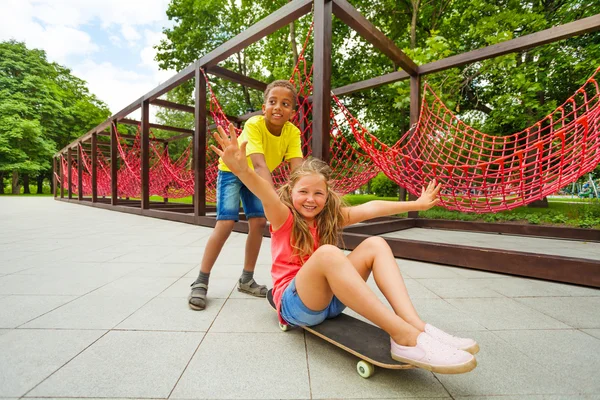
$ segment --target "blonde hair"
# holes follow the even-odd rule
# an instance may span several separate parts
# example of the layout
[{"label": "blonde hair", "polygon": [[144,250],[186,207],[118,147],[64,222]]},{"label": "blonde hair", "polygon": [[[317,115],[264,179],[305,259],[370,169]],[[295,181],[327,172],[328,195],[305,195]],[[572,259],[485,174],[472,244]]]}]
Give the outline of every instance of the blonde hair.
[{"label": "blonde hair", "polygon": [[318,241],[318,246],[326,244],[337,245],[344,222],[344,218],[342,212],[342,207],[346,205],[343,200],[331,187],[329,183],[332,171],[330,167],[324,162],[315,158],[311,158],[306,160],[296,169],[292,173],[288,182],[279,189],[280,200],[290,209],[293,215],[293,223],[290,244],[293,250],[292,254],[298,257],[303,264],[309,256],[313,254],[315,245],[306,220],[302,217],[294,207],[292,199],[292,190],[299,180],[303,177],[313,175],[318,175],[322,176],[327,188],[327,197],[324,209],[315,217],[315,224],[317,229]]},{"label": "blonde hair", "polygon": [[292,98],[294,108],[297,102],[297,92],[295,87],[292,83],[287,80],[275,80],[267,85],[263,95],[263,101],[266,105],[268,98],[269,94],[272,89],[276,87],[282,87],[287,89],[292,92]]}]

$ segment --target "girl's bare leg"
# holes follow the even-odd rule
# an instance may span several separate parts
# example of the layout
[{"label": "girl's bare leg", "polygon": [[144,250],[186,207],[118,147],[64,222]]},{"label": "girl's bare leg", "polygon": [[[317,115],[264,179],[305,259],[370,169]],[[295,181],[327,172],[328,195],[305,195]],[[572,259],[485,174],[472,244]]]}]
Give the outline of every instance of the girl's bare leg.
[{"label": "girl's bare leg", "polygon": [[347,256],[362,277],[366,282],[372,270],[375,281],[377,285],[392,307],[397,315],[420,331],[424,331],[425,327],[425,323],[420,318],[411,301],[403,279],[392,252],[386,241],[380,237],[370,237],[364,241]]},{"label": "girl's bare leg", "polygon": [[296,275],[296,288],[301,300],[309,309],[317,311],[325,309],[331,301],[334,295],[347,306],[374,323],[388,333],[397,344],[408,346],[415,346],[417,337],[421,331],[401,318],[383,304],[368,286],[358,270],[339,248],[329,245],[323,245],[317,249]]}]

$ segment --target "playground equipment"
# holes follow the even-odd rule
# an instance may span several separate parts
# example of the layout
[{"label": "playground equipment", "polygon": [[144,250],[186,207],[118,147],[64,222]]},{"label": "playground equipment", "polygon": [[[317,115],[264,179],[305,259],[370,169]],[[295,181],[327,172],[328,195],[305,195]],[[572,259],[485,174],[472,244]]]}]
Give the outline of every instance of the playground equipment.
[{"label": "playground equipment", "polygon": [[[598,160],[598,83],[592,79],[559,109],[528,130],[514,134],[510,142],[502,143],[459,123],[441,102],[425,103],[421,95],[421,78],[430,74],[571,37],[600,30],[600,14],[477,50],[418,66],[345,0],[294,0],[209,53],[59,151],[54,159],[56,177],[61,183],[57,199],[119,211],[209,226],[216,224],[210,205],[211,162],[206,147],[209,130],[224,121],[211,115],[213,103],[206,75],[215,75],[257,90],[264,90],[267,84],[217,66],[219,62],[309,12],[314,4],[314,47],[311,68],[302,70],[298,84],[313,89],[302,92],[299,124],[312,155],[331,163],[340,172],[348,165],[349,175],[339,174],[339,181],[355,184],[380,169],[415,193],[422,182],[435,176],[447,186],[442,200],[448,208],[486,212],[515,207],[538,199],[548,191],[563,187],[587,172],[590,165]],[[399,257],[596,286],[600,286],[599,262],[499,250],[444,245],[388,239],[394,254]],[[406,134],[409,145],[383,146],[364,129],[356,118],[346,112],[340,98],[350,93],[404,80],[410,80],[410,125],[416,127]],[[330,88],[332,18],[334,14],[384,54],[402,70],[337,88]],[[359,244],[365,235],[415,227],[432,227],[598,240],[596,232],[566,228],[462,223],[458,221],[435,221],[419,219],[412,213],[409,219],[373,222],[347,229],[344,238],[347,249]],[[193,190],[193,206],[149,202],[151,193],[165,191],[164,184],[154,186],[159,169],[164,177],[183,165],[157,156],[160,146],[189,136],[193,137],[187,162],[189,175],[176,184],[175,190]],[[194,113],[194,130],[152,124],[149,120],[150,105]],[[195,103],[193,107],[163,100],[158,97],[191,79],[195,82]],[[336,153],[331,137],[341,134],[345,139],[354,138],[356,153]],[[139,139],[118,134],[116,123],[140,124]],[[181,133],[171,138],[159,140],[150,136],[151,127]],[[226,118],[239,126],[255,113]],[[141,108],[141,121],[128,120],[127,115]],[[452,147],[446,137],[462,140],[460,147]],[[102,146],[108,147],[104,166],[100,155]],[[130,140],[130,153],[124,152],[122,140]],[[140,200],[126,200],[130,188]],[[241,221],[234,229],[245,232],[248,226]],[[110,181],[110,200],[99,199],[107,190]],[[110,136],[110,143],[98,141],[99,136]],[[345,119],[344,127],[336,128],[334,124]],[[99,185],[101,173],[108,179]],[[441,152],[449,162],[436,157]],[[125,170],[136,175],[127,179]],[[304,129],[310,124],[310,134]],[[91,197],[83,196],[91,190]]]},{"label": "playground equipment", "polygon": [[590,174],[587,182],[583,184],[582,188],[581,189],[578,193],[578,197],[583,198],[598,198],[598,183],[595,182],[592,178],[592,174]]}]

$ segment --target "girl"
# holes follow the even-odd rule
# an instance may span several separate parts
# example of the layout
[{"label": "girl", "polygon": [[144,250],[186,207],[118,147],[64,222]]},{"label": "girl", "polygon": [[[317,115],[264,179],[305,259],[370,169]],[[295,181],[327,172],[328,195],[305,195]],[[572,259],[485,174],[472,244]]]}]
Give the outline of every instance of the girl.
[{"label": "girl", "polygon": [[[391,356],[396,360],[439,373],[465,373],[476,367],[474,355],[480,349],[473,339],[455,337],[422,321],[413,307],[394,257],[387,243],[380,237],[369,237],[347,256],[336,246],[342,227],[373,218],[410,211],[428,210],[439,202],[437,198],[441,186],[431,181],[418,200],[411,202],[396,202],[374,201],[353,207],[343,207],[340,197],[327,185],[331,170],[324,162],[316,159],[307,160],[293,172],[288,183],[281,188],[278,195],[269,184],[247,166],[245,141],[239,147],[234,127],[229,125],[230,138],[220,126],[214,136],[222,149],[211,146],[233,173],[262,201],[266,216],[270,223],[272,254],[273,297],[281,321],[291,325],[312,326],[339,315],[347,306],[386,331],[391,336]],[[393,311],[384,305],[365,283],[372,271],[377,285],[392,307]]]}]

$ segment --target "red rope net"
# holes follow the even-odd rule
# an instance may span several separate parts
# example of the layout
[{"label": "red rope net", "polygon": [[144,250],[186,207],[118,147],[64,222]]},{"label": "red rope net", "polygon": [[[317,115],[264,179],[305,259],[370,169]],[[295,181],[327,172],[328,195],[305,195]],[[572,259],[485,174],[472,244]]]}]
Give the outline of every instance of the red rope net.
[{"label": "red rope net", "polygon": [[[149,189],[151,195],[155,195],[167,198],[180,198],[194,195],[194,178],[191,166],[191,142],[176,161],[172,159],[166,146],[162,147],[151,141],[150,150]],[[118,152],[117,163],[118,197],[141,198],[141,143],[139,127],[138,131],[132,144],[128,145],[117,130],[117,148]],[[107,160],[103,153],[98,148],[97,155],[97,196],[111,196],[111,160]],[[78,152],[82,159],[82,194],[88,196],[92,194],[92,187],[91,178],[92,170],[90,156],[79,147]],[[61,183],[60,175],[56,174],[57,180],[63,189],[68,187],[68,161],[61,155],[60,162],[63,178]],[[71,167],[71,183],[73,193],[78,193],[78,172],[77,161],[73,159]]]},{"label": "red rope net", "polygon": [[600,89],[595,77],[600,67],[575,94],[553,112],[535,124],[520,132],[505,136],[493,136],[478,131],[460,121],[442,102],[427,84],[423,90],[435,99],[429,104],[423,96],[420,118],[413,132],[407,132],[393,147],[386,146],[357,124],[353,125],[355,137],[372,158],[376,165],[392,180],[408,189],[412,194],[419,195],[424,184],[434,178],[443,184],[441,205],[449,209],[481,213],[505,210],[528,204],[553,193],[594,169],[600,161]]},{"label": "red rope net", "polygon": [[[341,194],[350,193],[366,183],[377,174],[378,170],[373,161],[354,139],[353,129],[357,122],[339,99],[332,94],[332,110],[330,116],[330,123],[331,129],[329,133],[330,163],[333,172],[331,182],[334,189]],[[312,125],[312,97],[313,88],[311,79],[313,70],[304,56],[312,31],[311,26],[290,80],[297,87],[297,111],[291,122],[301,130],[302,149],[304,157],[312,155],[313,130]],[[207,198],[213,201],[216,189],[217,156],[210,150],[207,154],[206,182],[207,186]],[[229,122],[207,80],[210,96],[210,111],[215,124],[226,127]],[[277,188],[287,182],[289,175],[289,167],[287,163],[282,163],[272,174],[273,182]],[[242,132],[237,128],[238,135]]]}]

